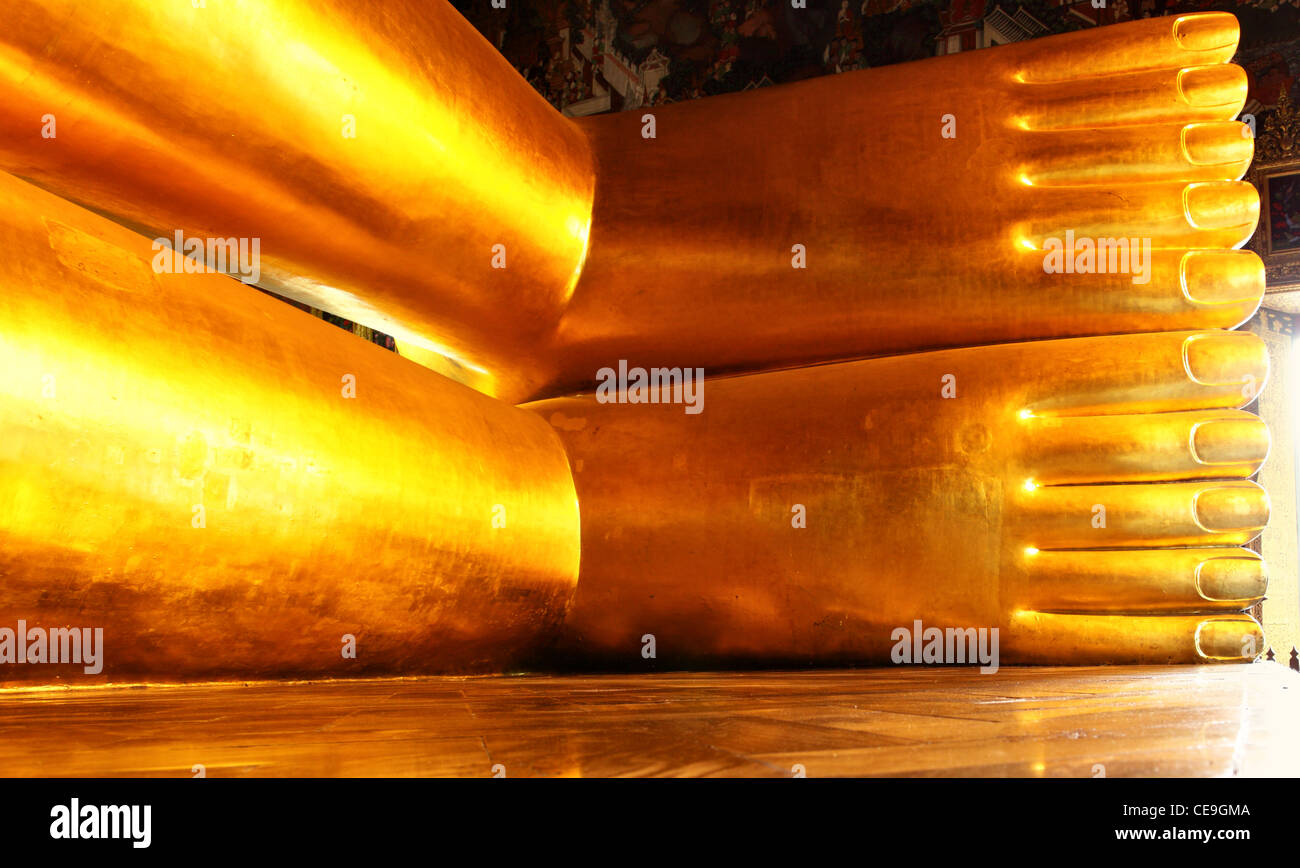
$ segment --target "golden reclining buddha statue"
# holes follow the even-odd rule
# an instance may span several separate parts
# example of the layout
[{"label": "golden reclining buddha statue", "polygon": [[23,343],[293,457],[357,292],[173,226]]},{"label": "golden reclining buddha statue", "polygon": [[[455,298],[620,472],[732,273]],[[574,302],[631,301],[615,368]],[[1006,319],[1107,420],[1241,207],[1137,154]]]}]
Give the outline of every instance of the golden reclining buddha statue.
[{"label": "golden reclining buddha statue", "polygon": [[[1268,523],[1268,496],[1251,480],[1270,450],[1264,423],[1245,410],[1268,376],[1263,343],[1234,329],[1252,315],[1264,293],[1262,262],[1239,248],[1254,232],[1260,203],[1245,174],[1254,142],[1237,117],[1247,93],[1231,14],[1179,15],[653,109],[571,121],[548,106],[448,4],[400,1],[75,4],[66,0],[12,0],[0,52],[0,362],[0,623],[104,629],[100,671],[25,666],[0,648],[0,680],[163,680],[505,670],[526,666],[638,667],[650,642],[659,666],[899,663],[900,636],[914,629],[996,630],[1002,663],[1251,661],[1264,646],[1248,609],[1265,595],[1265,564],[1244,546]],[[396,335],[403,358],[356,339],[212,268],[162,268],[156,241],[179,237],[256,240],[259,285]],[[627,373],[649,370],[668,380],[629,387]]]}]

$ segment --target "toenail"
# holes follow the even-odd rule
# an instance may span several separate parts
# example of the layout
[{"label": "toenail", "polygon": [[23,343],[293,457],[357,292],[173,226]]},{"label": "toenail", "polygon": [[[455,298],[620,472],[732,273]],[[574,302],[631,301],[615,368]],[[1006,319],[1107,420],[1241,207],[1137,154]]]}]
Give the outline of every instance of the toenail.
[{"label": "toenail", "polygon": [[1247,125],[1234,121],[1232,122],[1196,123],[1185,126],[1182,131],[1182,146],[1185,157],[1191,165],[1206,166],[1248,162],[1254,154],[1254,139],[1242,133]]},{"label": "toenail", "polygon": [[1234,16],[1226,13],[1211,13],[1202,15],[1191,15],[1179,18],[1174,22],[1173,29],[1174,37],[1180,48],[1196,51],[1229,47],[1236,44],[1239,38],[1240,28]]},{"label": "toenail", "polygon": [[1184,208],[1186,219],[1193,228],[1208,230],[1229,228],[1248,224],[1253,225],[1258,220],[1259,206],[1259,197],[1254,185],[1244,182],[1217,181],[1188,184],[1183,191]]},{"label": "toenail", "polygon": [[1268,370],[1267,351],[1260,337],[1248,332],[1223,331],[1198,333],[1187,337],[1182,345],[1186,374],[1195,382],[1204,386],[1243,386],[1257,393]]},{"label": "toenail", "polygon": [[1244,419],[1224,419],[1203,421],[1193,426],[1191,436],[1191,449],[1193,457],[1197,462],[1206,465],[1261,464],[1267,457],[1271,445],[1267,425],[1259,418]]},{"label": "toenail", "polygon": [[1235,250],[1208,251],[1190,251],[1183,256],[1179,267],[1184,294],[1191,302],[1203,304],[1222,304],[1252,301],[1258,303],[1263,297],[1265,286],[1265,270],[1261,258],[1252,252]]},{"label": "toenail", "polygon": [[1263,646],[1263,632],[1253,620],[1239,619],[1213,619],[1204,621],[1198,626],[1195,639],[1197,650],[1206,659],[1230,660],[1250,660],[1257,656]]},{"label": "toenail", "polygon": [[1261,530],[1267,525],[1269,517],[1269,502],[1266,494],[1259,486],[1249,485],[1225,486],[1203,489],[1194,496],[1193,510],[1196,522],[1205,531],[1213,533],[1224,533]]},{"label": "toenail", "polygon": [[1223,557],[1204,561],[1197,566],[1195,580],[1198,593],[1207,601],[1249,601],[1263,597],[1267,587],[1267,570],[1263,560],[1256,558],[1234,557]]},{"label": "toenail", "polygon": [[1184,102],[1191,106],[1208,107],[1227,105],[1240,100],[1245,96],[1247,83],[1244,71],[1240,67],[1230,64],[1181,69],[1177,78],[1177,88]]}]

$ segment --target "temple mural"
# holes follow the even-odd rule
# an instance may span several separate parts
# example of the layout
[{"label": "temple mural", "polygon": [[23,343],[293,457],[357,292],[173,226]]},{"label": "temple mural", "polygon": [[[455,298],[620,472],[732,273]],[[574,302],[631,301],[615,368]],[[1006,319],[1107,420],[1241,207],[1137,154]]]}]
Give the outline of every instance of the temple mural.
[{"label": "temple mural", "polygon": [[493,9],[492,0],[456,0],[455,5],[548,101],[571,116],[632,109],[994,46],[1139,18],[1212,10],[1233,12],[1241,22],[1242,36],[1237,62],[1247,70],[1251,87],[1245,111],[1264,122],[1300,78],[1300,2],[1269,0],[1246,2],[1043,0],[1024,3],[987,0],[808,0],[804,9],[794,10],[787,0],[511,0],[505,9]]}]

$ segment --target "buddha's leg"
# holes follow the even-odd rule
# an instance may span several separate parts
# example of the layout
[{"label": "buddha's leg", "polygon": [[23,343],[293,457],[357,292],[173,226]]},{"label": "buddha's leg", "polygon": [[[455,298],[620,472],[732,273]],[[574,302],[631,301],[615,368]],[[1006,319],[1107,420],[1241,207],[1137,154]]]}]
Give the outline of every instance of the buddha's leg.
[{"label": "buddha's leg", "polygon": [[[950,345],[1067,335],[1234,325],[1248,316],[1262,294],[1262,265],[1252,253],[1223,253],[1250,235],[1258,206],[1252,187],[1237,183],[1253,151],[1235,117],[1245,96],[1245,73],[1231,65],[1237,23],[1226,13],[1176,16],[655,109],[656,138],[643,138],[643,110],[572,122],[553,110],[442,0],[271,0],[210,4],[9,0],[0,48],[0,167],[156,234],[260,238],[264,279],[271,288],[395,334],[435,369],[510,401],[578,388],[614,359],[741,370]],[[1145,284],[1126,274],[1044,274],[1042,245],[1069,231],[1081,236],[1150,239],[1154,248]],[[792,269],[795,244],[804,245],[807,268]]]},{"label": "buddha's leg", "polygon": [[535,388],[529,352],[548,339],[573,288],[585,249],[594,183],[590,148],[583,134],[533,90],[448,2],[435,0],[218,0],[196,8],[187,0],[5,0],[0,37],[0,167],[156,236],[260,238],[261,285],[396,336],[403,352],[488,394],[520,396]]},{"label": "buddha's leg", "polygon": [[[611,361],[742,370],[938,347],[1093,334],[1234,326],[1247,319],[1263,296],[1263,267],[1254,253],[1230,251],[1252,236],[1258,215],[1258,194],[1240,179],[1253,155],[1253,138],[1235,119],[1247,95],[1245,72],[1230,64],[1239,30],[1231,14],[1209,13],[1159,18],[709,99],[579,120],[593,141],[600,172],[588,261],[559,335],[559,388],[579,388]],[[1153,248],[1146,273],[1046,273],[1044,246],[1067,237],[1148,240]],[[646,113],[654,115],[656,138],[643,138]],[[806,268],[794,268],[799,244]]]},{"label": "buddha's leg", "polygon": [[934,352],[706,381],[701,414],[684,414],[682,404],[614,404],[581,397],[530,404],[562,434],[572,459],[582,513],[582,562],[577,593],[565,627],[564,651],[588,663],[642,665],[643,636],[654,636],[657,664],[889,662],[898,628],[998,628],[1002,662],[1078,663],[1248,660],[1263,648],[1258,626],[1242,611],[1263,597],[1263,562],[1243,547],[1268,522],[1268,496],[1250,480],[1270,448],[1262,421],[1240,410],[1268,373],[1265,348],[1251,333],[1205,331],[1097,337]]},{"label": "buddha's leg", "polygon": [[[98,674],[77,665],[0,665],[2,681],[169,679],[501,670],[551,641],[576,583],[579,511],[560,439],[537,416],[472,391],[232,280],[215,274],[154,274],[148,240],[9,176],[0,174],[0,514],[0,628],[103,628]],[[0,662],[13,663],[14,647],[0,642]]]}]

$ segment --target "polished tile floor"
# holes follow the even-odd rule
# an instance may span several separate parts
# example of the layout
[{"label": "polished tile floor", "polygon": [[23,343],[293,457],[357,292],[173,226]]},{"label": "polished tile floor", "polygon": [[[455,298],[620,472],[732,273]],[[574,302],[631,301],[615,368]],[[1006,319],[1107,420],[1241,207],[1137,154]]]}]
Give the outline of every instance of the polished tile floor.
[{"label": "polished tile floor", "polygon": [[972,669],[900,668],[837,671],[448,678],[0,691],[0,776],[193,776],[200,765],[207,776],[793,776],[1101,776],[1300,775],[1300,674],[1274,663],[1247,666],[1062,668],[1005,668],[990,676]]}]

